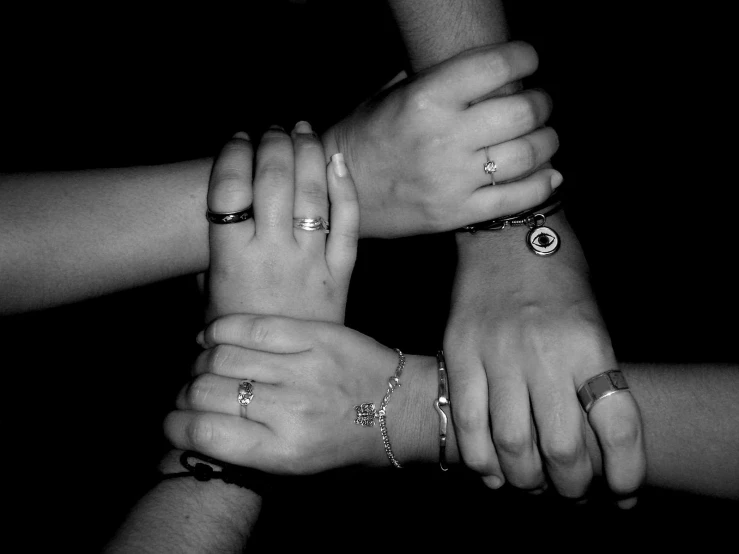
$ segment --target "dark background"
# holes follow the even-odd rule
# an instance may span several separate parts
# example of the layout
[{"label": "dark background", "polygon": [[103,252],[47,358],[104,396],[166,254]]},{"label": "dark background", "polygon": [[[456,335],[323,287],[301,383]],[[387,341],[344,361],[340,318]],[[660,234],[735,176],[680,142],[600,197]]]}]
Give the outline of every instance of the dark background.
[{"label": "dark background", "polygon": [[[515,38],[531,41],[540,53],[540,71],[527,85],[544,87],[554,98],[553,124],[563,144],[554,161],[572,192],[568,213],[586,249],[598,298],[621,361],[737,361],[734,233],[735,179],[733,172],[731,89],[720,77],[729,64],[728,38],[720,31],[721,13],[646,10],[637,3],[619,3],[617,8],[523,1],[511,4],[508,14]],[[242,129],[257,137],[272,122],[289,127],[304,118],[321,130],[340,117],[402,68],[401,47],[380,1],[311,0],[303,5],[281,1],[245,3],[242,9],[185,9],[165,14],[128,6],[91,11],[3,10],[1,170],[10,171],[104,167],[166,162],[213,155],[232,132]],[[165,448],[160,425],[188,371],[201,316],[193,279],[183,278],[66,307],[0,320],[4,345],[6,501],[16,515],[11,525],[32,551],[53,545],[93,551],[107,540],[134,501],[152,484],[150,471]],[[401,473],[337,474],[290,482],[283,493],[268,502],[252,546],[270,548],[314,544],[330,550],[412,542],[420,547],[448,548],[482,539],[497,547],[504,538],[531,546],[586,546],[577,540],[633,541],[638,533],[656,542],[719,538],[729,532],[737,505],[648,489],[634,513],[618,514],[597,494],[588,508],[575,508],[555,498],[529,499],[512,491],[490,492],[464,474],[439,476],[434,467]],[[453,265],[449,237],[425,237],[395,241],[363,241],[350,297],[348,323],[403,351],[431,353],[441,342]]]}]

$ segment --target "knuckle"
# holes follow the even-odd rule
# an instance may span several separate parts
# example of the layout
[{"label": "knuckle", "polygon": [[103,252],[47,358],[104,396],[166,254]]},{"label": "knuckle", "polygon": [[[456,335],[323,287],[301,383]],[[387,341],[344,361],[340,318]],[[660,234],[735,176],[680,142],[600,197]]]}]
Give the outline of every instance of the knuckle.
[{"label": "knuckle", "polygon": [[482,68],[484,72],[490,75],[497,81],[504,83],[509,82],[513,76],[513,67],[511,59],[506,55],[504,49],[496,49],[484,58],[484,67]]},{"label": "knuckle", "polygon": [[289,165],[284,161],[278,158],[271,158],[258,165],[258,177],[261,179],[270,181],[275,180],[281,182],[290,181],[294,178],[294,173]]},{"label": "knuckle", "polygon": [[543,440],[541,446],[542,454],[550,464],[560,467],[570,467],[575,465],[580,458],[581,450],[576,440],[568,440],[546,441]]},{"label": "knuckle", "polygon": [[519,168],[526,172],[538,166],[538,150],[534,142],[527,137],[522,137],[519,146],[517,160],[517,164]]},{"label": "knuckle", "polygon": [[301,184],[298,190],[302,200],[311,205],[316,206],[320,206],[322,207],[328,204],[327,191],[326,184],[316,180],[311,180]]},{"label": "knuckle", "polygon": [[186,403],[192,408],[196,409],[205,406],[208,397],[213,393],[215,384],[211,374],[206,373],[200,375],[193,379],[187,389],[186,398]]},{"label": "knuckle", "polygon": [[475,408],[476,407],[462,405],[456,409],[454,414],[455,418],[455,422],[459,429],[463,433],[475,433],[488,428],[488,414],[487,410]]},{"label": "knuckle", "polygon": [[218,345],[208,351],[208,356],[206,362],[207,371],[218,374],[221,373],[231,365],[233,358],[232,349],[224,345]]},{"label": "knuckle", "polygon": [[271,334],[271,331],[268,318],[260,316],[261,317],[255,317],[247,328],[246,333],[247,339],[253,344],[263,344],[267,343]]},{"label": "knuckle", "polygon": [[218,434],[211,418],[206,414],[196,414],[187,427],[187,437],[192,448],[196,450],[211,452],[218,447]]},{"label": "knuckle", "polygon": [[533,128],[537,126],[537,111],[534,102],[530,96],[526,94],[519,94],[512,98],[510,113],[512,121],[523,128]]},{"label": "knuckle", "polygon": [[531,438],[527,434],[513,430],[501,430],[493,432],[493,439],[496,449],[512,457],[520,457],[528,453],[531,447]]},{"label": "knuckle", "polygon": [[603,432],[599,433],[599,439],[601,443],[605,448],[616,449],[628,448],[638,444],[641,435],[639,423],[633,418],[623,418],[612,425],[609,425]]}]

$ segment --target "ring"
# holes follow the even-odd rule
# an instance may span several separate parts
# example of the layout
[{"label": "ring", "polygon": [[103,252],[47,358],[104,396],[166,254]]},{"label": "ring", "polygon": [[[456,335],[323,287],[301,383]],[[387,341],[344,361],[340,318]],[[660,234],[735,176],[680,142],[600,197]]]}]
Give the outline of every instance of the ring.
[{"label": "ring", "polygon": [[491,175],[491,187],[496,185],[495,179],[493,174],[498,170],[497,165],[490,157],[488,151],[488,147],[484,148],[485,154],[487,160],[483,167],[485,173]]},{"label": "ring", "polygon": [[621,370],[610,370],[599,374],[589,379],[577,389],[578,400],[587,414],[595,403],[599,400],[618,392],[629,391],[629,387]]},{"label": "ring", "polygon": [[240,406],[241,416],[246,419],[246,409],[249,404],[252,400],[254,396],[254,387],[252,381],[245,380],[240,382],[238,392],[237,400]]},{"label": "ring", "polygon": [[320,216],[317,218],[293,218],[293,227],[308,231],[322,231],[328,234],[329,232],[329,221]]},{"label": "ring", "polygon": [[253,206],[250,206],[245,209],[240,211],[227,213],[219,213],[208,210],[206,212],[206,217],[209,222],[216,224],[228,224],[241,222],[253,218]]}]

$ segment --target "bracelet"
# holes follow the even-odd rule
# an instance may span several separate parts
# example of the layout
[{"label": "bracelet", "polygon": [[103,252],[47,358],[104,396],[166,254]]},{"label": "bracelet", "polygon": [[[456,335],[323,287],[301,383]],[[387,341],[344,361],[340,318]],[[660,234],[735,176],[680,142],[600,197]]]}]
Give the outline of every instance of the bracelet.
[{"label": "bracelet", "polygon": [[547,216],[554,214],[562,208],[562,201],[560,193],[561,188],[554,191],[545,202],[535,207],[509,216],[493,219],[470,225],[457,229],[457,232],[466,232],[473,234],[479,231],[498,231],[517,226],[529,226],[529,231],[526,237],[527,246],[535,254],[541,256],[549,256],[555,254],[561,246],[560,236],[553,229],[545,226]]},{"label": "bracelet", "polygon": [[[213,479],[220,480],[227,484],[233,484],[252,491],[261,496],[270,492],[273,488],[272,482],[273,476],[257,470],[231,465],[192,451],[185,451],[180,456],[179,461],[183,468],[188,471],[161,475],[159,481],[183,477],[194,477],[197,481],[206,482]],[[194,464],[191,460],[195,460]]]},{"label": "bracelet", "polygon": [[437,351],[437,363],[439,379],[438,397],[434,402],[435,408],[439,415],[439,466],[442,471],[447,471],[448,469],[446,458],[446,447],[448,418],[443,408],[450,405],[448,386],[447,372],[443,350]]},{"label": "bracelet", "polygon": [[379,410],[375,410],[375,403],[363,403],[354,407],[356,413],[356,417],[354,423],[362,426],[371,427],[375,425],[375,419],[379,420],[384,449],[391,464],[400,470],[402,467],[393,454],[388,434],[386,423],[387,406],[389,402],[390,397],[396,388],[400,386],[399,380],[405,365],[405,355],[397,348],[394,350],[398,353],[399,359],[395,372],[388,380],[388,388],[381,402]]}]

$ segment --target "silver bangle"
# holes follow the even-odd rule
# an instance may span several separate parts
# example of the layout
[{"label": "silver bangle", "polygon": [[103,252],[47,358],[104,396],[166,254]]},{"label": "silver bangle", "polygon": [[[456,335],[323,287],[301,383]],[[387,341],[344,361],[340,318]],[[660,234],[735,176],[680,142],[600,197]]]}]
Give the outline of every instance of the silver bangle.
[{"label": "silver bangle", "polygon": [[442,471],[447,471],[448,469],[446,458],[446,445],[447,435],[448,417],[443,408],[451,405],[450,404],[447,373],[443,350],[437,351],[437,363],[439,379],[438,397],[434,402],[435,408],[439,415],[439,466]]}]

